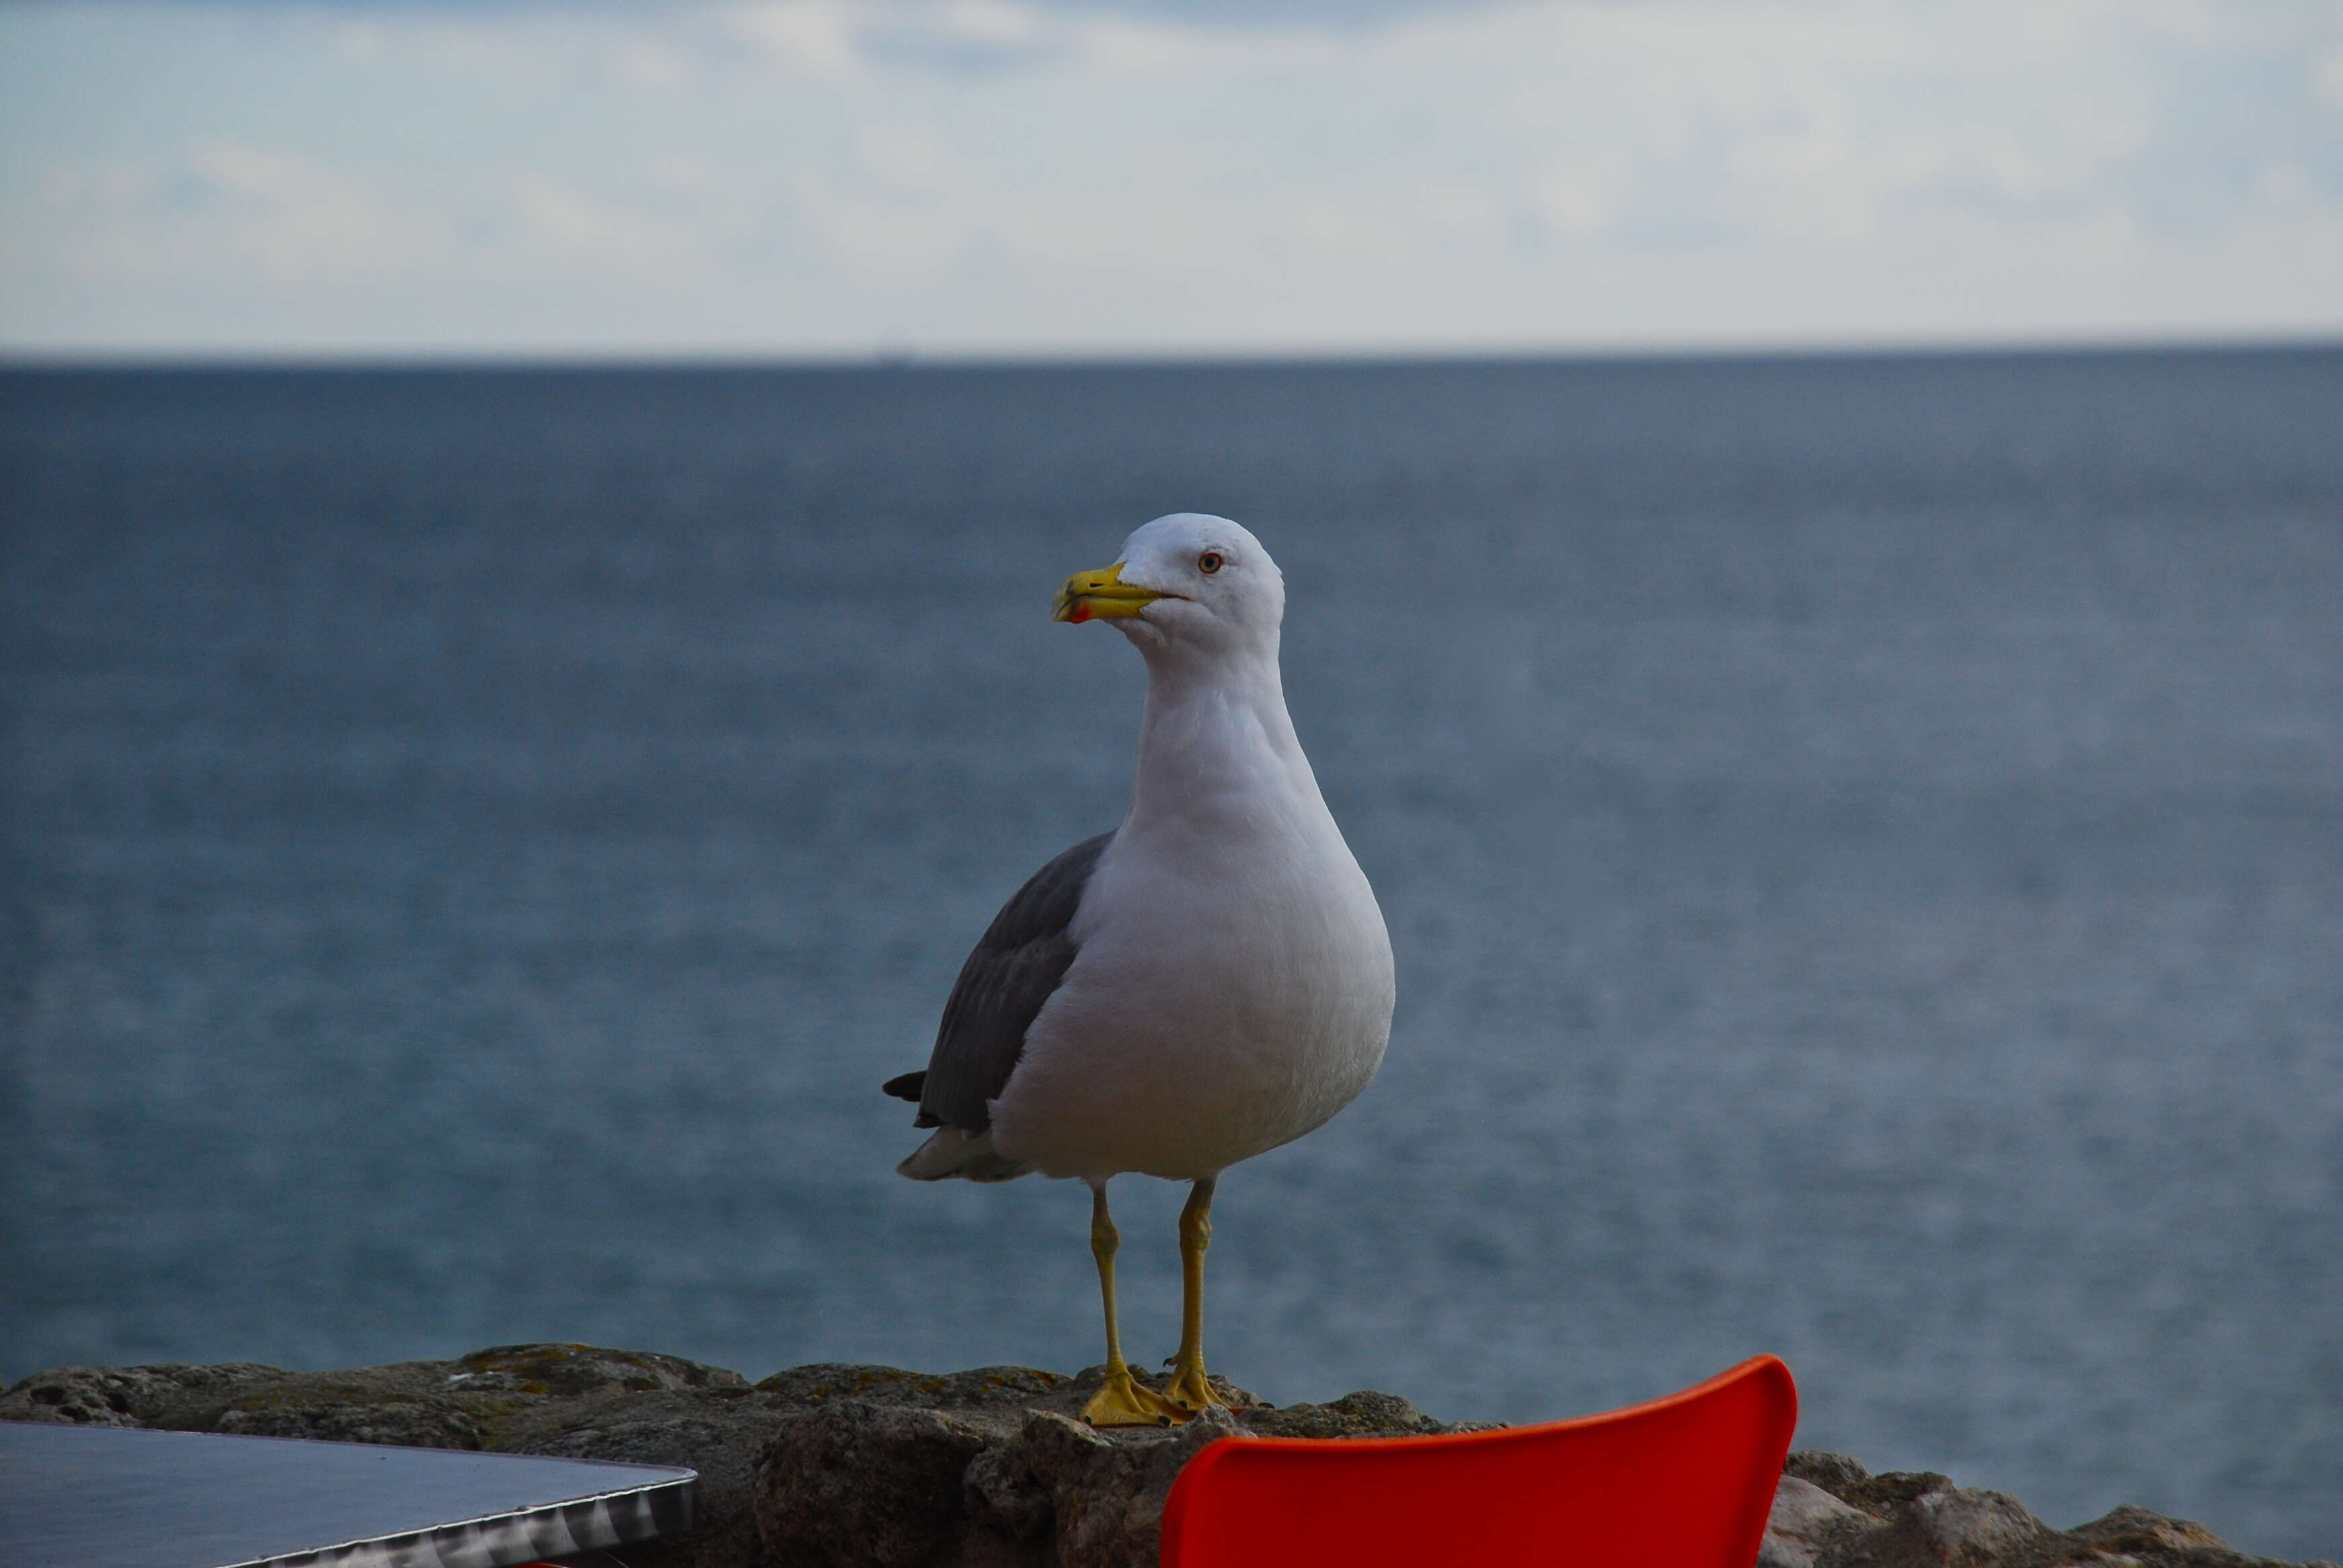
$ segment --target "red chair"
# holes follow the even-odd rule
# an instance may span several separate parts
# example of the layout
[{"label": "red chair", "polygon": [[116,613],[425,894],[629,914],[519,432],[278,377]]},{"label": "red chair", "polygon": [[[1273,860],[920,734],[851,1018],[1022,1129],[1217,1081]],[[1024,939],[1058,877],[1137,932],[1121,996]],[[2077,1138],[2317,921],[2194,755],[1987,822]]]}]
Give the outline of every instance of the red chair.
[{"label": "red chair", "polygon": [[1579,1568],[1752,1568],[1796,1420],[1795,1384],[1781,1360],[1761,1355],[1691,1389],[1628,1409],[1532,1427],[1439,1436],[1338,1441],[1238,1437],[1211,1443],[1183,1469],[1168,1500],[1162,1527],[1161,1568],[1293,1568],[1319,1563],[1350,1568],[1551,1564]]}]

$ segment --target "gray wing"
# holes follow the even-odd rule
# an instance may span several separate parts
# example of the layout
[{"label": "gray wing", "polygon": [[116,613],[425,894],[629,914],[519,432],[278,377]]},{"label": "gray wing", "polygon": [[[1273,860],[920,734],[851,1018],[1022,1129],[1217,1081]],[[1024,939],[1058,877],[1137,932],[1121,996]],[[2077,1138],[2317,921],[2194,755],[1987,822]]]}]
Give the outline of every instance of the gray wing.
[{"label": "gray wing", "polygon": [[920,1103],[915,1127],[947,1125],[974,1133],[990,1128],[988,1101],[1000,1096],[1020,1058],[1028,1029],[1072,962],[1077,949],[1068,931],[1085,888],[1113,832],[1084,840],[1050,860],[1001,909],[970,954],[946,1006],[928,1069],[888,1081],[884,1091]]}]

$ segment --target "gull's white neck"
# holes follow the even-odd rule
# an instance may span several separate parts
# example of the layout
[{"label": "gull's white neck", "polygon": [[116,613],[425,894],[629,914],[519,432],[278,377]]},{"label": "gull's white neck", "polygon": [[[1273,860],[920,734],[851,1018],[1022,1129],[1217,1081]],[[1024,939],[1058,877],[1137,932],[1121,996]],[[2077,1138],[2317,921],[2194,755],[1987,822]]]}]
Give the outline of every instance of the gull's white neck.
[{"label": "gull's white neck", "polygon": [[1283,697],[1274,636],[1265,642],[1209,651],[1185,647],[1144,647],[1149,679],[1129,828],[1141,834],[1198,832],[1229,844],[1260,836],[1332,825],[1292,726]]}]

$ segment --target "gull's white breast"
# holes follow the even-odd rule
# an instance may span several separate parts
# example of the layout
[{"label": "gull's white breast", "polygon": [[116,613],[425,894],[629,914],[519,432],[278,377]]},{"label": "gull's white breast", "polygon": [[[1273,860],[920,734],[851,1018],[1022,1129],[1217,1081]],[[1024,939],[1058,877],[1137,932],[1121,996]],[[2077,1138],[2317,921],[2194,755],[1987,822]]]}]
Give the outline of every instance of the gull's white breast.
[{"label": "gull's white breast", "polygon": [[1029,1030],[1021,1061],[992,1108],[994,1147],[1047,1174],[1099,1180],[1126,1171],[1180,1180],[1210,1174],[1312,1131],[1356,1097],[1373,1076],[1387,1045],[1393,999],[1393,957],[1377,902],[1299,756],[1252,755],[1241,745],[1210,769],[1211,788],[1188,780],[1176,810],[1149,810],[1147,792],[1101,860],[1071,930],[1080,948],[1073,964]]}]

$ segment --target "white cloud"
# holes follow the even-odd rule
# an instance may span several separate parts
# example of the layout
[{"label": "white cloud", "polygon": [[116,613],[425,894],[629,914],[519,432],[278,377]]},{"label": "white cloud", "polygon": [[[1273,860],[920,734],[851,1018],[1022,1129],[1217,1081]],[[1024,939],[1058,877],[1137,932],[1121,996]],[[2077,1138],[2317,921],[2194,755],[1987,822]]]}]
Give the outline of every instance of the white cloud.
[{"label": "white cloud", "polygon": [[847,8],[823,0],[778,0],[774,3],[720,6],[712,17],[723,33],[798,68],[830,75],[844,75],[860,65],[861,53],[856,35],[855,18]]},{"label": "white cloud", "polygon": [[2343,111],[2343,47],[2329,48],[2317,57],[2313,69],[2314,77],[2320,95],[2328,106]]},{"label": "white cloud", "polygon": [[779,0],[644,12],[142,14],[144,29],[106,32],[108,11],[0,16],[0,52],[57,76],[50,90],[0,95],[0,343],[40,347],[805,352],[913,343],[934,351],[1531,347],[2343,329],[2343,13],[2291,6],[1994,0],[1952,10],[1837,0],[1523,5],[1398,14],[1368,25],[1213,25],[985,0]]},{"label": "white cloud", "polygon": [[175,157],[150,163],[59,164],[45,172],[39,202],[15,216],[30,236],[25,246],[44,246],[53,259],[88,276],[118,279],[126,287],[181,272],[240,273],[268,282],[333,276],[352,266],[370,265],[393,232],[367,189],[294,151],[207,140]]}]

